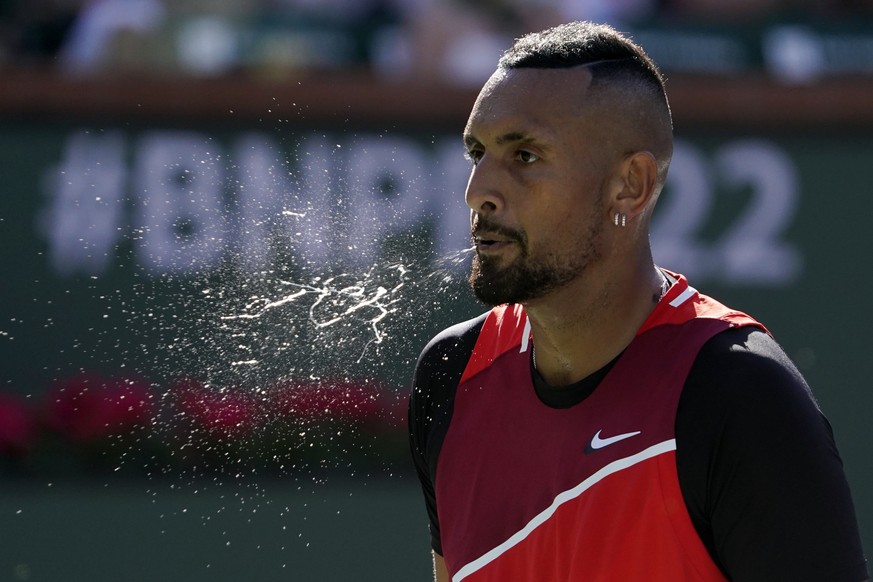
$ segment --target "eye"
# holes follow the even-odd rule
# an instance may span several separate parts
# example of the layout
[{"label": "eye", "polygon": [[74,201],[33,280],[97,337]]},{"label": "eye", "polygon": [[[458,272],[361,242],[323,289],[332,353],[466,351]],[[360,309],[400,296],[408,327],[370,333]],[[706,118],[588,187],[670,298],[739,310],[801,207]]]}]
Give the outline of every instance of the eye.
[{"label": "eye", "polygon": [[470,149],[465,152],[465,158],[471,162],[473,166],[477,165],[483,154],[480,150],[474,149]]},{"label": "eye", "polygon": [[519,150],[516,155],[518,159],[522,162],[526,164],[531,164],[539,160],[540,158],[537,154],[524,150]]}]

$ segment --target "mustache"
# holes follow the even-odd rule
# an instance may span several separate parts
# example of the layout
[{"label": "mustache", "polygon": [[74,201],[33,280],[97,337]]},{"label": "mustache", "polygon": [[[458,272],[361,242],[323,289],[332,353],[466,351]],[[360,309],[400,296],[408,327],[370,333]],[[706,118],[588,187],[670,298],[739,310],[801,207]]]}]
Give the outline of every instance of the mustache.
[{"label": "mustache", "polygon": [[471,238],[477,238],[484,232],[497,235],[514,240],[521,243],[525,242],[526,238],[523,232],[499,224],[479,215],[474,215],[471,225]]}]

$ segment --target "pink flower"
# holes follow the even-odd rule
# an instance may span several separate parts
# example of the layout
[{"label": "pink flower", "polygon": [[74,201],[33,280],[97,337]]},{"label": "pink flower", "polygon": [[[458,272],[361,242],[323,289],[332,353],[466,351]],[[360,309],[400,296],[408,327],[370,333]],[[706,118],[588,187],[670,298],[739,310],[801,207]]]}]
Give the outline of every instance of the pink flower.
[{"label": "pink flower", "polygon": [[120,378],[107,378],[92,374],[83,374],[57,382],[47,394],[45,405],[46,423],[54,430],[78,442],[91,442],[111,436],[123,435],[135,429],[151,425],[154,417],[155,407],[150,387],[144,382]]},{"label": "pink flower", "polygon": [[18,456],[26,454],[32,447],[37,435],[37,424],[32,410],[24,398],[15,394],[7,393],[0,393],[0,454],[6,454]]},{"label": "pink flower", "polygon": [[195,380],[185,379],[176,382],[172,389],[179,411],[194,422],[197,427],[218,435],[238,437],[251,432],[255,429],[261,416],[258,400],[251,393],[235,389],[223,389],[213,388]]},{"label": "pink flower", "polygon": [[278,385],[272,393],[273,411],[281,417],[308,422],[330,421],[351,422],[366,421],[379,415],[381,407],[380,393],[376,385],[363,381],[326,379],[318,380],[286,381]]}]

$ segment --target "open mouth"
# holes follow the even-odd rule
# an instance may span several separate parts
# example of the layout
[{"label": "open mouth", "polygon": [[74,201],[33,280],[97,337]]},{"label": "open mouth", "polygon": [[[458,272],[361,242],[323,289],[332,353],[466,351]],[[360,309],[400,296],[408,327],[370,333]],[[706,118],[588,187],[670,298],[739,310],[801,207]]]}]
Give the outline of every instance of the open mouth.
[{"label": "open mouth", "polygon": [[471,226],[471,238],[477,252],[497,252],[516,244],[524,247],[524,237],[522,231],[509,228],[489,221],[485,218],[474,216]]},{"label": "open mouth", "polygon": [[496,238],[489,236],[477,236],[473,237],[473,241],[478,250],[487,250],[500,248],[515,243],[511,240],[502,238]]}]

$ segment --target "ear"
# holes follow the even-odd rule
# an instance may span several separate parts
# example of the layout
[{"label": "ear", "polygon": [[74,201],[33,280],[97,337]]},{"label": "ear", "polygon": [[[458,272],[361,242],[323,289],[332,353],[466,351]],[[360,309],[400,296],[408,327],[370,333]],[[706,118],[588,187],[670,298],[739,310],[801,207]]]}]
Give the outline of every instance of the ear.
[{"label": "ear", "polygon": [[646,211],[652,201],[656,191],[658,182],[658,169],[656,160],[653,154],[647,151],[637,151],[627,156],[621,163],[619,174],[621,187],[614,198],[614,212],[625,214],[628,219],[633,219]]}]

